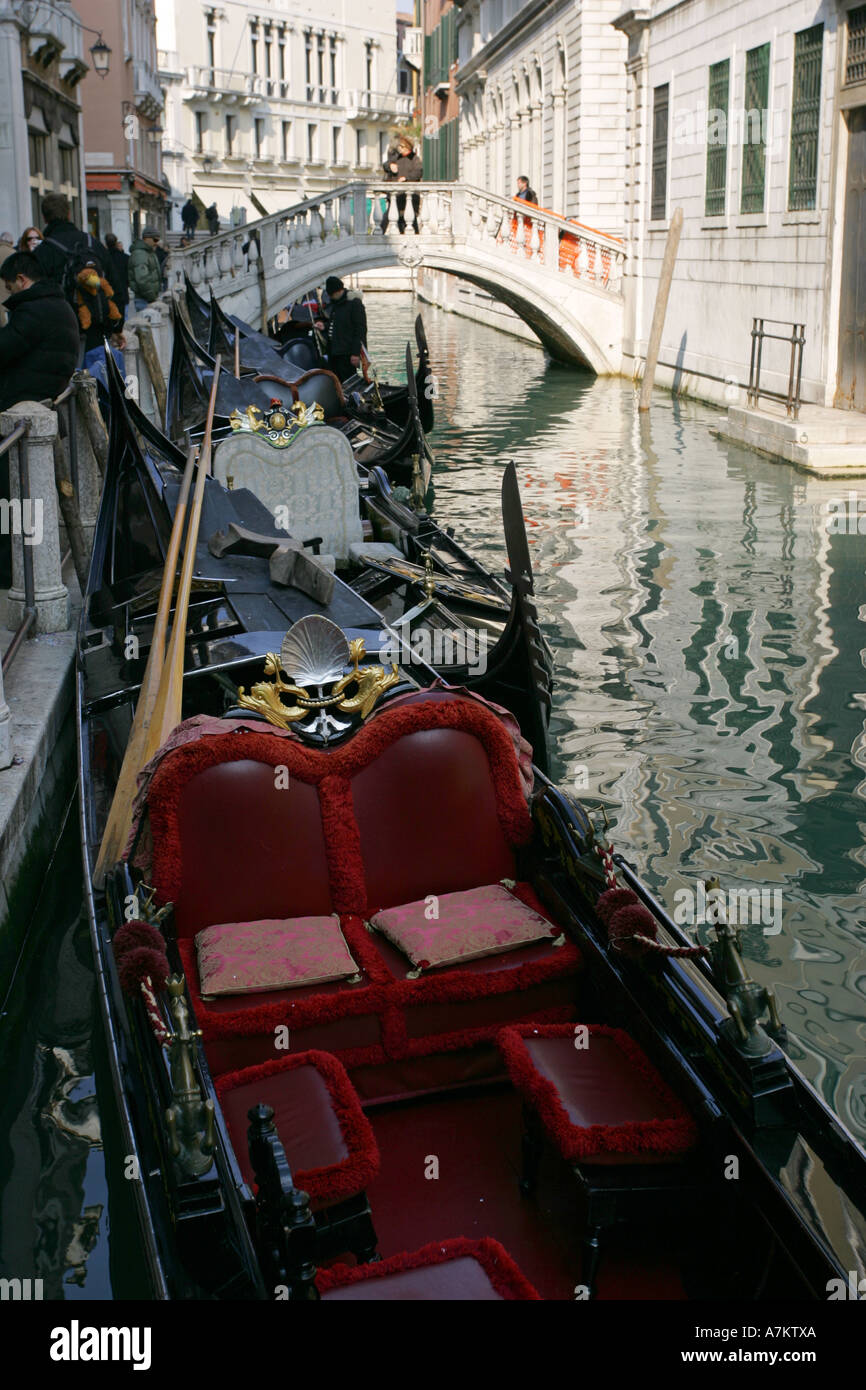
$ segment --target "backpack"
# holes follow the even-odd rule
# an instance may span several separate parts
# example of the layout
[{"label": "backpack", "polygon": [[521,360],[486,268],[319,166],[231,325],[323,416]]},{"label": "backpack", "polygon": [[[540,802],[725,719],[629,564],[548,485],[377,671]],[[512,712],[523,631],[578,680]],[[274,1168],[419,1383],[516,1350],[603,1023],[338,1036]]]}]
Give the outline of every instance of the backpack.
[{"label": "backpack", "polygon": [[101,287],[92,295],[80,289],[81,301],[90,309],[91,321],[91,327],[101,328],[107,333],[112,333],[116,331],[111,321],[109,307],[109,299]]},{"label": "backpack", "polygon": [[[61,288],[68,302],[73,309],[77,309],[76,292],[78,288],[77,277],[90,261],[95,263],[100,276],[105,276],[105,271],[101,257],[95,247],[91,234],[82,234],[82,238],[69,247],[51,237],[45,237],[43,240],[61,252],[66,259],[61,281]],[[100,295],[105,298],[104,294],[100,291]],[[107,318],[107,304],[105,312]]]}]

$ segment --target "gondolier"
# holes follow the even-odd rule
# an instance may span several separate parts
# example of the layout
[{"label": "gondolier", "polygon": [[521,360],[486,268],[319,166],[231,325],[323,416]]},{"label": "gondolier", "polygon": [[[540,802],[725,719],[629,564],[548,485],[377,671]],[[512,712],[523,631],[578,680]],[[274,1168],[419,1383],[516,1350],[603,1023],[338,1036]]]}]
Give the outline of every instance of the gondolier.
[{"label": "gondolier", "polygon": [[320,331],[326,330],[329,367],[342,381],[355,374],[361,366],[361,349],[366,340],[366,315],[362,302],[348,296],[343,281],[332,275],[326,280],[325,289],[330,301],[327,322],[317,321],[316,326]]}]

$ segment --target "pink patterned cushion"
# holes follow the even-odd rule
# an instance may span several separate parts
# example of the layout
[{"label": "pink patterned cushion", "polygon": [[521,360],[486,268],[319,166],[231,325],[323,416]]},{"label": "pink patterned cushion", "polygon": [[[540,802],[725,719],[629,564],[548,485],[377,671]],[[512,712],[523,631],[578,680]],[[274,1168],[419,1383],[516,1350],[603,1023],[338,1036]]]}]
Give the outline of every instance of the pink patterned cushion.
[{"label": "pink patterned cushion", "polygon": [[213,925],[198,933],[195,938],[202,998],[280,989],[344,979],[358,973],[358,968],[348,950],[336,915],[279,920],[275,919]]},{"label": "pink patterned cushion", "polygon": [[501,885],[497,884],[432,897],[377,912],[370,922],[420,970],[501,953],[558,935],[558,929]]}]

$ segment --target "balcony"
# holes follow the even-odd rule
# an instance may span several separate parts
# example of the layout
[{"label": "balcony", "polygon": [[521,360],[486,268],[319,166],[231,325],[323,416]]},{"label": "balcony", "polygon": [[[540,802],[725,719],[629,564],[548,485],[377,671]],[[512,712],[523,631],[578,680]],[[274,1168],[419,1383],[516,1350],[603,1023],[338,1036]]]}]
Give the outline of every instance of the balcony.
[{"label": "balcony", "polygon": [[161,114],[164,106],[163,91],[156,73],[147,63],[136,59],[133,63],[133,80],[135,104],[145,116],[154,119]]},{"label": "balcony", "polygon": [[390,121],[396,119],[408,120],[411,114],[412,99],[410,94],[379,93],[360,90],[345,93],[346,120],[377,120]]},{"label": "balcony", "polygon": [[264,79],[259,75],[251,75],[231,70],[201,66],[188,69],[188,80],[190,89],[187,100],[208,100],[214,103],[219,102],[226,105],[253,106],[264,99]]}]

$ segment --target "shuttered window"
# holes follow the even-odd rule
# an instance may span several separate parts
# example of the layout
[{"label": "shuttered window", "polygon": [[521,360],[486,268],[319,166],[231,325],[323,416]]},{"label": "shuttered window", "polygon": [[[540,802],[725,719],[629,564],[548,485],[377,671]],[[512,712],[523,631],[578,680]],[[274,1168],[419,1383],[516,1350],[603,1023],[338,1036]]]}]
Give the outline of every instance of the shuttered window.
[{"label": "shuttered window", "polygon": [[726,197],[730,61],[726,59],[711,66],[709,72],[705,214],[709,217],[723,215],[726,210]]},{"label": "shuttered window", "polygon": [[423,141],[423,176],[425,180],[455,181],[458,176],[458,120],[455,118],[441,125],[436,138],[425,137]]},{"label": "shuttered window", "polygon": [[822,58],[823,52],[823,23],[795,34],[795,40],[788,209],[793,210],[807,210],[816,208]]},{"label": "shuttered window", "polygon": [[766,165],[766,138],[768,122],[770,47],[768,43],[747,52],[746,59],[743,161],[741,195],[741,213],[764,212]]},{"label": "shuttered window", "polygon": [[667,204],[668,145],[669,108],[669,85],[665,84],[654,89],[653,110],[652,177],[651,188],[651,220],[657,221],[665,219]]},{"label": "shuttered window", "polygon": [[424,61],[425,81],[427,88],[435,88],[439,83],[448,83],[451,64],[456,61],[457,55],[456,9],[452,7],[443,15],[432,33],[424,37]]},{"label": "shuttered window", "polygon": [[851,83],[866,80],[866,4],[850,11],[847,20],[848,43],[847,47],[846,82]]}]

